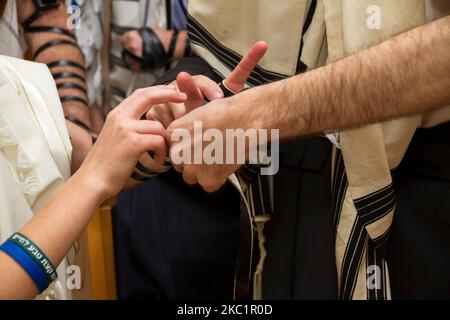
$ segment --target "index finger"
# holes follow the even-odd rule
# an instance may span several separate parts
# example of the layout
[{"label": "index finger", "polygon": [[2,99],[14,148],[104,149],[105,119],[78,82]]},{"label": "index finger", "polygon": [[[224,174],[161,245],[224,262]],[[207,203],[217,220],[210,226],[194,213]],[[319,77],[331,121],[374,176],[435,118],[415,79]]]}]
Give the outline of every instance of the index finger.
[{"label": "index finger", "polygon": [[255,43],[249,51],[242,59],[236,67],[231,73],[224,81],[225,85],[232,91],[235,93],[238,93],[244,89],[245,83],[259,61],[264,55],[267,51],[268,47],[266,42],[260,41]]},{"label": "index finger", "polygon": [[147,88],[135,90],[132,95],[123,101],[117,108],[123,109],[124,113],[135,119],[139,119],[154,105],[163,103],[167,102],[171,102],[180,103],[186,101],[186,94],[178,91],[174,86],[156,86]]}]

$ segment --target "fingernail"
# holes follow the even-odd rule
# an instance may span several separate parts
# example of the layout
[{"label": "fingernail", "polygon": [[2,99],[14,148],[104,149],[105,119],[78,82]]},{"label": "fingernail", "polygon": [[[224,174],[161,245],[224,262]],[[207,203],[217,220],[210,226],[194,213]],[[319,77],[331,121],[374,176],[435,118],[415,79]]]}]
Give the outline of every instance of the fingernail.
[{"label": "fingernail", "polygon": [[175,91],[176,87],[175,85],[167,85],[166,87],[170,89],[174,89]]},{"label": "fingernail", "polygon": [[223,93],[220,91],[216,91],[212,93],[211,100],[222,98],[223,98]]}]

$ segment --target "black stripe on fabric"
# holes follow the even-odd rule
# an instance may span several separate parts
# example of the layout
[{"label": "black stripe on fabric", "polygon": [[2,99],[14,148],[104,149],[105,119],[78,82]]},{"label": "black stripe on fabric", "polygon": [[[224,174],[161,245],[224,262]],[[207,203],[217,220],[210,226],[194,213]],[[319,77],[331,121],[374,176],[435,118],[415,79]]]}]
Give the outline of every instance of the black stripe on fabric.
[{"label": "black stripe on fabric", "polygon": [[[242,58],[242,56],[221,44],[190,15],[187,15],[187,29],[189,34],[189,38],[191,42],[201,46],[208,50],[210,52],[230,70],[234,69]],[[258,66],[257,66],[250,76],[247,82],[254,86],[283,79],[286,78],[286,75],[268,71]]]},{"label": "black stripe on fabric", "polygon": [[[377,254],[373,251],[375,251],[373,247],[369,245],[367,252],[367,259],[366,257],[367,263],[367,267],[375,265],[375,256]],[[369,282],[366,288],[367,294],[367,300],[376,300],[376,290],[373,290],[369,288]],[[368,275],[370,274],[367,271],[366,274],[367,280],[369,280],[369,276],[373,276],[373,274]],[[377,279],[374,280],[377,281]]]},{"label": "black stripe on fabric", "polygon": [[304,44],[303,37],[309,28],[311,24],[316,8],[317,4],[317,0],[312,0],[312,2],[309,9],[303,28],[302,33],[302,37],[299,52],[298,59],[299,63],[298,63],[296,72],[297,74],[305,72],[307,69],[307,67],[300,59]]},{"label": "black stripe on fabric", "polygon": [[[383,257],[377,249],[369,239],[367,254],[367,267],[372,266],[376,268],[374,271],[376,273],[366,274],[367,277],[372,276],[370,277],[376,276],[373,283],[372,278],[370,283],[371,285],[375,284],[375,287],[371,287],[368,282],[367,289],[367,294],[368,300],[386,300],[386,282],[385,265],[385,261]],[[378,283],[380,286],[377,288]]]},{"label": "black stripe on fabric", "polygon": [[333,221],[335,230],[337,230],[339,223],[343,204],[347,190],[348,186],[348,182],[343,159],[342,153],[339,148],[336,150],[335,167],[333,181],[332,197],[333,211]]},{"label": "black stripe on fabric", "polygon": [[391,184],[375,192],[363,197],[354,200],[355,206],[357,206],[357,208],[361,208],[372,202],[374,198],[381,198],[383,197],[392,190],[392,182]]},{"label": "black stripe on fabric", "polygon": [[369,240],[368,232],[358,223],[358,217],[353,226],[350,239],[347,245],[342,263],[341,272],[340,298],[344,300],[349,300],[352,298],[358,275],[358,271],[362,262],[362,256]]},{"label": "black stripe on fabric", "polygon": [[389,229],[388,230],[376,239],[372,239],[372,244],[377,248],[378,248],[385,244],[386,242],[389,238],[390,234]]},{"label": "black stripe on fabric", "polygon": [[357,206],[357,216],[352,228],[352,231],[349,238],[343,260],[341,271],[341,281],[340,296],[344,299],[351,299],[354,291],[358,274],[359,266],[363,257],[364,251],[361,251],[361,236],[364,235],[368,244],[373,246],[375,250],[384,244],[388,237],[388,232],[376,239],[376,246],[373,245],[373,241],[369,237],[365,227],[372,223],[379,220],[389,214],[395,207],[395,197],[392,183],[390,185],[362,198],[355,200],[359,205],[359,210]]}]

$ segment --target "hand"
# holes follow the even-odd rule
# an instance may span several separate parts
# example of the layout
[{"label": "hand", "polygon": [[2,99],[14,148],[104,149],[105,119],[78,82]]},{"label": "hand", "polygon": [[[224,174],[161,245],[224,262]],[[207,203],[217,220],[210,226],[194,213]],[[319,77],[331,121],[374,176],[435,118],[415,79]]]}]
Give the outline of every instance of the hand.
[{"label": "hand", "polygon": [[[212,80],[202,75],[192,76],[185,72],[178,73],[177,80],[170,85],[176,85],[180,91],[186,93],[187,99],[184,104],[167,103],[155,106],[147,113],[147,119],[160,121],[166,128],[175,120],[185,115],[194,109],[199,107],[205,104],[205,99],[212,101],[223,98],[223,93],[218,84]],[[227,87],[235,93],[238,93],[243,90],[247,79],[255,67],[258,62],[263,56],[267,50],[267,44],[264,42],[257,42],[254,45],[229,76],[224,81]]]},{"label": "hand", "polygon": [[[121,40],[122,45],[132,53],[138,57],[142,58],[144,53],[143,52],[143,40],[140,34],[137,30],[132,30],[123,34]],[[160,41],[166,53],[168,50],[173,33],[173,30],[166,30],[155,28],[151,28]],[[173,55],[174,60],[179,60],[183,56],[184,52],[184,44],[186,40],[187,35],[185,31],[179,33],[177,44],[175,48],[174,57]],[[137,72],[140,70],[140,66],[138,62],[131,59],[127,59],[127,62],[130,66],[133,71]]]},{"label": "hand", "polygon": [[139,89],[108,114],[105,124],[95,144],[77,174],[87,176],[102,190],[102,194],[105,199],[118,193],[122,188],[125,182],[130,176],[140,155],[148,151],[154,151],[155,155],[154,159],[157,164],[163,163],[167,154],[166,145],[164,138],[165,130],[159,122],[140,119],[152,105],[169,101],[181,103],[186,99],[186,95],[181,93],[172,86],[158,86],[150,88]]},{"label": "hand", "polygon": [[[187,94],[188,98],[186,101],[188,105],[187,109],[189,113],[171,123],[167,130],[166,140],[172,141],[172,137],[182,131],[189,132],[191,139],[184,139],[180,142],[173,142],[171,146],[170,155],[175,169],[183,174],[184,181],[189,184],[194,184],[198,183],[208,192],[213,192],[217,190],[225,183],[227,178],[239,168],[241,164],[213,164],[207,165],[202,160],[202,164],[176,163],[179,161],[174,161],[179,155],[189,153],[195,150],[194,146],[202,146],[202,141],[198,141],[199,137],[194,134],[194,121],[201,121],[203,128],[203,132],[209,129],[217,129],[225,136],[226,129],[231,128],[244,128],[249,125],[248,118],[252,115],[242,116],[242,113],[236,112],[233,101],[237,98],[217,99],[202,107],[198,107],[203,101],[202,92],[195,83],[195,79],[191,80],[185,75],[180,74],[189,85],[188,90],[181,88],[179,89]],[[236,68],[224,82],[227,87],[234,92],[238,93],[243,90],[246,81],[250,74],[267,50],[267,45],[263,42],[258,42],[252,48],[243,58]]]},{"label": "hand", "polygon": [[178,74],[177,79],[170,85],[175,85],[180,91],[186,93],[188,99],[183,103],[171,103],[171,102],[158,105],[152,107],[147,114],[147,119],[159,121],[167,128],[173,121],[185,115],[192,110],[205,104],[205,99],[212,101],[223,97],[223,93],[218,84],[212,80],[202,75],[192,76],[184,71]]}]

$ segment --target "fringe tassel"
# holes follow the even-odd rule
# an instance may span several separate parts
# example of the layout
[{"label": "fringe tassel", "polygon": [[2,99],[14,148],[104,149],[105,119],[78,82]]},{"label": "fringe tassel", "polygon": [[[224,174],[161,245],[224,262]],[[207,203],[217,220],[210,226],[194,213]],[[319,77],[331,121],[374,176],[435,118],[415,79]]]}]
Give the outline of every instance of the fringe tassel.
[{"label": "fringe tassel", "polygon": [[270,215],[265,215],[263,216],[255,216],[254,218],[255,224],[255,228],[257,233],[260,256],[256,270],[254,274],[253,287],[253,300],[262,300],[262,279],[264,267],[264,263],[267,255],[267,252],[265,246],[265,242],[266,240],[264,234],[264,227],[266,222],[270,220]]}]

